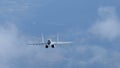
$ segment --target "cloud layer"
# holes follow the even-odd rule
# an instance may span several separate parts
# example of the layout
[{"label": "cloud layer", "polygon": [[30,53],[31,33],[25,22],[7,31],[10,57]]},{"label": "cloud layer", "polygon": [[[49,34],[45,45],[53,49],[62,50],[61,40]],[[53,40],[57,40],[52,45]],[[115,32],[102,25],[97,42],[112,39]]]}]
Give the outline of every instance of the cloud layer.
[{"label": "cloud layer", "polygon": [[63,60],[64,60],[64,58],[62,54],[62,52],[61,54],[59,48],[57,49],[55,49],[55,51],[51,49],[44,49],[44,46],[29,46],[27,45],[27,41],[32,41],[32,39],[28,38],[28,37],[21,34],[16,26],[17,25],[11,24],[6,24],[8,25],[4,25],[0,26],[0,62],[1,60],[0,65],[0,67],[3,68],[20,68],[22,67],[27,68],[31,68],[35,67],[37,68],[43,65],[43,68],[45,67],[46,68],[46,65],[49,65],[53,63],[60,62]]},{"label": "cloud layer", "polygon": [[86,45],[74,44],[74,46],[67,46],[63,48],[64,47],[59,47],[59,46],[55,49],[44,49],[44,47],[42,46],[30,46],[26,45],[27,40],[28,41],[32,41],[32,39],[28,38],[28,37],[21,34],[18,29],[14,24],[10,25],[10,24],[8,25],[2,25],[0,28],[0,61],[0,67],[3,68],[22,68],[20,67],[29,68],[34,68],[32,67],[38,68],[40,67],[45,68],[49,67],[50,68],[55,68],[55,67],[59,68],[59,65],[64,68],[82,67],[87,68],[91,67],[95,68],[96,66],[96,65],[101,67],[104,68],[108,67],[113,68],[119,68],[119,63],[120,63],[118,59],[119,59],[120,55],[118,51],[112,51],[104,48],[97,45]]},{"label": "cloud layer", "polygon": [[[18,28],[15,24],[8,24],[4,25],[1,25],[0,28],[0,68],[49,68],[47,67],[52,68],[74,68],[72,67],[79,68],[101,68],[119,68],[120,66],[120,62],[119,58],[120,56],[120,52],[117,50],[110,49],[104,48],[105,47],[98,44],[99,45],[93,45],[89,44],[87,45],[78,43],[74,43],[73,46],[57,46],[57,48],[53,49],[46,49],[42,46],[30,46],[26,45],[28,41],[34,41],[32,38],[21,33],[20,32]],[[98,22],[94,25],[93,25],[91,29],[94,35],[96,35],[106,39],[113,39],[119,37],[119,26],[118,28],[119,22],[118,18],[116,15],[115,9],[110,7],[101,7],[103,8],[99,8],[99,12],[102,18],[98,20]],[[93,36],[91,37],[96,37],[94,36]],[[36,39],[38,39],[37,37]]]},{"label": "cloud layer", "polygon": [[120,37],[120,30],[119,32],[120,27],[118,26],[120,26],[120,22],[116,12],[116,9],[113,7],[101,7],[98,9],[100,17],[97,21],[92,27],[91,30],[93,34],[100,37],[105,39],[112,40],[117,38]]}]

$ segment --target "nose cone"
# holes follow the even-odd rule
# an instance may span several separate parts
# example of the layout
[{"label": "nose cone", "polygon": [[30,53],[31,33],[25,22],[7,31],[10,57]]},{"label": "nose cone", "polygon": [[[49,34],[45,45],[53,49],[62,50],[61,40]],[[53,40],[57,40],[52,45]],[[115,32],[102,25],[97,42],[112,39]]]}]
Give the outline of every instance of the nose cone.
[{"label": "nose cone", "polygon": [[49,46],[51,44],[51,40],[49,39],[47,43]]},{"label": "nose cone", "polygon": [[51,42],[51,39],[49,39],[47,40]]}]

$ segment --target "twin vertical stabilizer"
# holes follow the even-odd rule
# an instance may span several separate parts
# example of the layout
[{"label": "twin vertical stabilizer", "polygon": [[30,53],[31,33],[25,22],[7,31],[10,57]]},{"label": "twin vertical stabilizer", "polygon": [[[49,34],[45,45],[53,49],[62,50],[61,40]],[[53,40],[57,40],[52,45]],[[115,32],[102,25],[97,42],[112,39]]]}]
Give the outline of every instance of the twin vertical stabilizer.
[{"label": "twin vertical stabilizer", "polygon": [[44,38],[43,33],[42,35],[41,33],[42,43],[46,42],[44,40]]},{"label": "twin vertical stabilizer", "polygon": [[[44,40],[44,36],[45,35],[41,34],[41,39],[43,44],[45,41]],[[59,34],[57,34],[57,38],[56,42],[59,42]]]}]

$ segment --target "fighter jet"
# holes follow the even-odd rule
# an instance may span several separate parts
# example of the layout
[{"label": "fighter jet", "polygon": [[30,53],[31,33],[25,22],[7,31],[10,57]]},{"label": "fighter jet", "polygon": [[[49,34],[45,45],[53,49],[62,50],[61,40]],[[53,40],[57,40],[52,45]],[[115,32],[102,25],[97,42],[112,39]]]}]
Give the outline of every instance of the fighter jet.
[{"label": "fighter jet", "polygon": [[58,45],[67,45],[73,43],[71,42],[63,42],[59,41],[59,36],[57,34],[57,41],[53,41],[50,39],[48,39],[46,43],[44,40],[44,36],[42,35],[41,34],[42,38],[42,41],[38,43],[32,44],[27,44],[30,45],[44,45],[45,48],[50,48],[48,47],[55,48],[57,44]]}]

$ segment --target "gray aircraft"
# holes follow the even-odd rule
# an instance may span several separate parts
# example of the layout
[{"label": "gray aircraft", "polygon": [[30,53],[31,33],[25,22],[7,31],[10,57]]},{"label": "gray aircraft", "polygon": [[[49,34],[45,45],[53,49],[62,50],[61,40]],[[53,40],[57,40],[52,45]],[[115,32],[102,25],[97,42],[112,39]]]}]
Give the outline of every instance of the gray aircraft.
[{"label": "gray aircraft", "polygon": [[66,45],[71,43],[73,42],[63,42],[59,41],[59,36],[57,36],[57,41],[53,41],[50,39],[48,39],[46,43],[44,40],[43,34],[42,36],[42,41],[38,43],[32,44],[27,44],[30,45],[44,45],[45,48],[50,48],[48,47],[55,48],[57,44],[58,45]]}]

